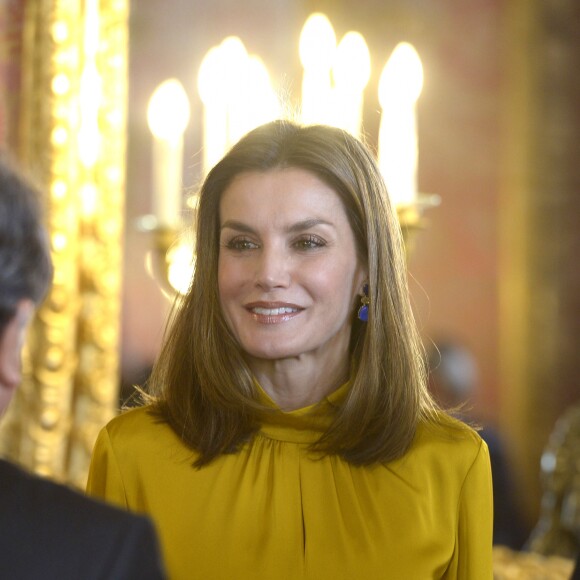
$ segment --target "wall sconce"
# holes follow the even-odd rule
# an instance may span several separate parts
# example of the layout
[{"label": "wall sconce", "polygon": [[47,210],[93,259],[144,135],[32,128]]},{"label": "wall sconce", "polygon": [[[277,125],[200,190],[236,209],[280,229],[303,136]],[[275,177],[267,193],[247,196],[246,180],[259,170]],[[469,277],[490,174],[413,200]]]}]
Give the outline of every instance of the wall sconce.
[{"label": "wall sconce", "polygon": [[379,166],[383,175],[390,196],[397,209],[399,221],[403,232],[407,254],[411,252],[417,231],[425,227],[424,213],[428,209],[441,204],[439,195],[418,194],[418,144],[416,106],[423,84],[423,68],[419,55],[412,45],[402,41],[394,49],[382,72],[379,82],[379,100],[382,110],[379,134]]},{"label": "wall sconce", "polygon": [[[170,296],[187,290],[194,268],[194,240],[187,239],[181,219],[182,197],[183,132],[189,121],[189,104],[183,87],[173,78],[161,84],[151,98],[148,114],[149,125],[153,135],[154,215],[140,217],[137,228],[153,235],[153,249],[147,259],[148,271],[160,282],[165,293]],[[199,67],[198,90],[203,106],[203,174],[207,173],[242,135],[259,125],[282,116],[283,107],[271,85],[267,69],[259,57],[248,54],[241,39],[228,36],[220,45],[210,48]],[[391,198],[396,206],[408,253],[418,230],[425,227],[424,212],[440,203],[440,196],[417,194],[418,152],[416,106],[423,84],[423,69],[417,51],[409,43],[399,43],[383,69],[379,85],[379,100],[382,108],[379,141],[379,165],[384,175]],[[325,14],[314,13],[307,20],[300,35],[299,51],[303,69],[301,104],[301,122],[306,123],[323,123],[343,128],[358,137],[361,133],[364,91],[372,72],[369,51],[363,36],[355,31],[347,32],[337,46],[334,29]],[[197,197],[186,199],[190,212],[195,214]]]}]

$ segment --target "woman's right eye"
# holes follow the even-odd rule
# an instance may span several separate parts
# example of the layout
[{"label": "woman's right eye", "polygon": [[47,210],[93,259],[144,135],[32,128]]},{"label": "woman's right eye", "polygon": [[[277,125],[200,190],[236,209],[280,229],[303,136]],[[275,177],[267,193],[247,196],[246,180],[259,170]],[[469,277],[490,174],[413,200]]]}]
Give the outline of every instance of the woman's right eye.
[{"label": "woman's right eye", "polygon": [[258,245],[250,239],[241,237],[237,237],[230,240],[226,243],[226,247],[231,250],[238,251],[243,251],[257,249]]}]

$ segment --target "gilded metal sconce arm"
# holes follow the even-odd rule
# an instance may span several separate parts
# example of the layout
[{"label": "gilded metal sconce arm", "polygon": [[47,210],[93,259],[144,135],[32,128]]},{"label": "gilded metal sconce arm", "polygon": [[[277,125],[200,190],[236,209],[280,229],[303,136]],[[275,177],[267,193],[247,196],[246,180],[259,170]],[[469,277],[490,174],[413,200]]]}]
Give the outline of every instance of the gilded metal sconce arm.
[{"label": "gilded metal sconce arm", "polygon": [[170,283],[170,271],[172,263],[172,255],[170,250],[176,246],[182,234],[183,228],[179,226],[164,226],[159,224],[157,218],[153,215],[142,215],[135,221],[135,226],[138,231],[149,235],[151,241],[149,245],[151,249],[149,251],[146,258],[146,268],[154,280],[160,285],[161,289],[166,296],[171,299],[175,296],[176,288]]},{"label": "gilded metal sconce arm", "polygon": [[409,204],[402,204],[397,206],[397,213],[402,232],[406,250],[407,256],[411,255],[416,239],[417,233],[427,227],[427,221],[424,215],[427,210],[439,206],[441,202],[440,196],[436,194],[419,194],[415,201]]}]

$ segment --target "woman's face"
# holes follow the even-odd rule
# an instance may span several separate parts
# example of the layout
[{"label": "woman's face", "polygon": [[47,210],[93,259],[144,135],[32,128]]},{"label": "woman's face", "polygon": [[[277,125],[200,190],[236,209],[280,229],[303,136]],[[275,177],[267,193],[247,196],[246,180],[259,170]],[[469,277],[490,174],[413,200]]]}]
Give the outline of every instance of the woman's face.
[{"label": "woman's face", "polygon": [[250,357],[273,360],[311,356],[323,361],[331,357],[347,357],[353,316],[367,274],[357,255],[354,236],[343,205],[337,193],[313,174],[304,170],[292,168],[265,172],[249,172],[239,175],[223,193],[220,206],[220,243],[218,273],[219,294],[225,319],[242,348]]}]

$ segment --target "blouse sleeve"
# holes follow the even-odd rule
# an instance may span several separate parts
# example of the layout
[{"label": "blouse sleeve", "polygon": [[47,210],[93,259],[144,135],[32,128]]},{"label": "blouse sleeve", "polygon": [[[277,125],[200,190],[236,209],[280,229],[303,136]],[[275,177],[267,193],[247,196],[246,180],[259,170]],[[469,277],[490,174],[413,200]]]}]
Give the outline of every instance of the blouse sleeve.
[{"label": "blouse sleeve", "polygon": [[120,506],[124,508],[128,508],[128,504],[126,498],[125,488],[115,453],[112,446],[106,426],[99,433],[93,452],[88,476],[87,493],[92,496],[96,497]]},{"label": "blouse sleeve", "polygon": [[489,453],[486,443],[481,441],[480,449],[465,478],[459,498],[457,540],[454,556],[445,576],[446,580],[468,578],[472,580],[491,580],[493,576],[492,547],[493,513],[493,501],[491,471]]}]

